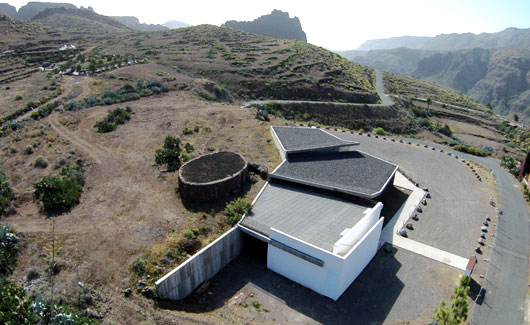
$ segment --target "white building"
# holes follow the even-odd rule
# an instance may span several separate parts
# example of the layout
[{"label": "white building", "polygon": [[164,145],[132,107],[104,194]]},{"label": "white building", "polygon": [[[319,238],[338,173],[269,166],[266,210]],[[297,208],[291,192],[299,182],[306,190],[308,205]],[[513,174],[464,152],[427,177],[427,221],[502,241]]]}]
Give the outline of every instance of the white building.
[{"label": "white building", "polygon": [[270,175],[269,181],[254,200],[252,212],[241,220],[239,226],[242,231],[268,243],[267,262],[268,268],[298,283],[335,300],[339,298],[377,253],[384,219],[380,216],[383,204],[377,200],[392,181],[398,166],[358,151],[350,151],[356,143],[344,141],[320,129],[306,128],[272,127],[271,131],[285,160]]}]

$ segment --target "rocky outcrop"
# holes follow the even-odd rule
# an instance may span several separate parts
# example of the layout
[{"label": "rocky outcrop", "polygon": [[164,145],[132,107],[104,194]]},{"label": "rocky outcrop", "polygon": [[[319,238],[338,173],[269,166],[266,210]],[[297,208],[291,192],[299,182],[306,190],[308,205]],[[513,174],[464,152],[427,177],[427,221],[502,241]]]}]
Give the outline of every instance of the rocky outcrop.
[{"label": "rocky outcrop", "polygon": [[71,9],[78,9],[75,5],[68,3],[61,3],[39,2],[28,2],[26,5],[21,7],[18,12],[15,18],[19,20],[28,21],[30,20],[38,14],[48,9],[62,8]]},{"label": "rocky outcrop", "polygon": [[228,21],[222,26],[240,30],[251,33],[285,39],[293,39],[307,42],[307,38],[305,33],[302,29],[300,21],[298,17],[290,18],[288,12],[283,12],[279,10],[273,10],[271,14],[262,16],[251,22],[245,21],[242,22],[238,21]]},{"label": "rocky outcrop", "polygon": [[126,26],[132,29],[140,31],[155,31],[166,30],[169,28],[167,27],[162,25],[156,24],[148,24],[140,23],[139,19],[137,17],[131,16],[113,16],[112,18],[116,19],[117,21]]}]

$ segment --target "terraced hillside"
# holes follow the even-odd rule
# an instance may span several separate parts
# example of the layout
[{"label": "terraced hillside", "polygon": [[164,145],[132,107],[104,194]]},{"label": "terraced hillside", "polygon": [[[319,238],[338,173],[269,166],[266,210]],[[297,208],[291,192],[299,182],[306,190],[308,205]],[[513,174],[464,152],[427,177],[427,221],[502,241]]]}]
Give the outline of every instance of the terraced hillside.
[{"label": "terraced hillside", "polygon": [[122,38],[116,42],[95,48],[95,52],[144,55],[163,64],[169,65],[193,75],[213,80],[229,90],[232,97],[239,97],[245,99],[266,98],[375,103],[379,100],[374,88],[375,76],[374,70],[349,61],[325,49],[299,41],[275,39],[226,28],[207,25],[203,25],[183,29],[160,32],[144,33]]},{"label": "terraced hillside", "polygon": [[75,9],[57,8],[55,9],[47,9],[39,13],[32,18],[32,21],[45,26],[55,27],[67,31],[70,35],[83,34],[90,34],[91,36],[100,35],[114,35],[131,31],[131,29],[116,20],[106,16],[100,15],[88,9]]}]

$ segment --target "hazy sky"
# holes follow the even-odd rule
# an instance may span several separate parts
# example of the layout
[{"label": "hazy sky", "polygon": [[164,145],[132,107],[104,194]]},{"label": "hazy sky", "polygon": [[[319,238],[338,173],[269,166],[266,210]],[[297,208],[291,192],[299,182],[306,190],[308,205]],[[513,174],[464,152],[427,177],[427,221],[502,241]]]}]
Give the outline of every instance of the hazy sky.
[{"label": "hazy sky", "polygon": [[[302,27],[307,34],[308,42],[331,49],[340,50],[355,49],[366,40],[406,35],[423,36],[434,36],[441,33],[488,32],[496,32],[509,27],[530,28],[530,0],[351,0],[347,1],[337,0],[280,0],[257,1],[245,0],[218,0],[214,1],[190,0],[163,1],[159,0],[140,1],[84,0],[47,1],[54,2],[68,2],[80,6],[92,6],[97,13],[105,15],[136,16],[144,23],[163,23],[169,20],[179,20],[192,25],[205,24],[220,25],[228,20],[252,20],[275,9],[289,12],[291,17],[296,16],[301,20]],[[27,1],[7,1],[12,5],[19,7],[25,5]]]}]

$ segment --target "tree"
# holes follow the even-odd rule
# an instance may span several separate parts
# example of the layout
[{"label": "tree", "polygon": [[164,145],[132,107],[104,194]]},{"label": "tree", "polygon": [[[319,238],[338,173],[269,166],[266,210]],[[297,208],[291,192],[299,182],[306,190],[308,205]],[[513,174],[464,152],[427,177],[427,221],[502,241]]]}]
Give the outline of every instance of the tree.
[{"label": "tree", "polygon": [[514,117],[513,115],[514,119],[514,121],[517,122],[519,121],[519,117],[517,113],[514,113]]},{"label": "tree", "polygon": [[434,320],[438,320],[438,324],[443,325],[458,325],[467,320],[469,309],[467,298],[468,294],[469,296],[470,286],[469,286],[471,279],[468,275],[461,278],[459,286],[454,289],[454,293],[451,297],[451,306],[447,308],[447,303],[442,300],[439,307],[434,311],[433,318]]},{"label": "tree", "polygon": [[429,110],[431,103],[432,105],[432,99],[431,98],[427,98],[427,102],[428,108]]}]

